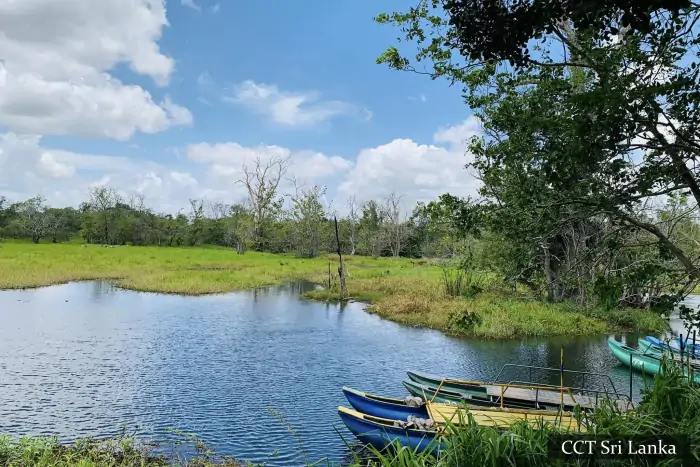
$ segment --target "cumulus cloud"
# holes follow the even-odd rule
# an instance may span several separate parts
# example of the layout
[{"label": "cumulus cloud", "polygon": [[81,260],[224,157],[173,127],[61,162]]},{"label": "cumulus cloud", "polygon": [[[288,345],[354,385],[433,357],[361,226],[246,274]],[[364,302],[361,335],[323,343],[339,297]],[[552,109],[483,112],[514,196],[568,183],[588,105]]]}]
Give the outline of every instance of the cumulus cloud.
[{"label": "cumulus cloud", "polygon": [[454,126],[442,128],[435,133],[432,144],[422,144],[409,139],[396,139],[375,147],[364,149],[355,155],[339,156],[311,150],[294,150],[277,145],[245,146],[236,142],[202,142],[182,148],[182,157],[173,158],[167,165],[124,157],[79,154],[45,147],[39,136],[21,136],[11,133],[0,135],[0,192],[15,199],[22,199],[39,194],[46,196],[53,205],[76,205],[87,198],[87,191],[91,186],[106,185],[115,188],[126,197],[136,193],[144,194],[148,204],[159,211],[174,213],[187,206],[190,198],[235,203],[244,201],[248,193],[237,181],[242,179],[244,166],[251,167],[258,158],[264,163],[273,159],[289,160],[289,171],[280,186],[280,195],[293,193],[292,176],[299,183],[309,187],[315,185],[328,187],[327,198],[343,214],[345,199],[354,194],[359,201],[384,198],[394,191],[401,196],[406,210],[419,201],[429,201],[446,192],[461,196],[474,195],[478,187],[477,181],[463,167],[471,158],[460,143],[474,133],[474,121],[469,119]]},{"label": "cumulus cloud", "polygon": [[0,1],[0,123],[15,133],[99,137],[127,140],[137,131],[155,133],[176,125],[191,124],[192,116],[188,110],[172,102],[169,98],[157,103],[148,91],[139,86],[124,84],[109,73],[117,64],[126,64],[135,73],[150,77],[157,86],[166,86],[174,69],[174,60],[160,52],[158,44],[162,31],[168,24],[164,0],[102,0],[98,2],[87,0],[60,2],[46,0]]},{"label": "cumulus cloud", "polygon": [[467,139],[478,133],[478,122],[474,116],[456,125],[441,128],[434,135],[434,144],[421,144],[409,139],[397,139],[374,148],[364,149],[358,154],[356,162],[338,189],[340,195],[347,196],[354,194],[361,200],[385,198],[393,191],[402,196],[407,207],[418,201],[430,201],[447,192],[460,196],[475,195],[479,185],[477,180],[464,167],[471,159],[470,155],[465,152]]},{"label": "cumulus cloud", "polygon": [[232,96],[224,96],[224,101],[244,106],[258,113],[266,116],[276,123],[291,127],[310,126],[341,116],[351,116],[363,120],[371,119],[371,111],[356,106],[346,102],[320,99],[319,93],[313,92],[289,92],[280,90],[277,86],[247,80],[234,87]]}]

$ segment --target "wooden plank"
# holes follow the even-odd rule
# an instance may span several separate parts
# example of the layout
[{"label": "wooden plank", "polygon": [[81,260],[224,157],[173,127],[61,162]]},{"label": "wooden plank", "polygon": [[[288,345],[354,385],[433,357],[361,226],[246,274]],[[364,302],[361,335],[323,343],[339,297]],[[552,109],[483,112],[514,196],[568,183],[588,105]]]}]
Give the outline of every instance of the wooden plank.
[{"label": "wooden plank", "polygon": [[[549,405],[560,405],[562,402],[562,396],[560,391],[556,391],[541,389],[534,389],[515,387],[511,387],[496,385],[486,385],[487,395],[500,398],[503,392],[504,397],[522,400],[533,401]],[[565,391],[563,397],[564,404],[569,405],[579,405],[583,408],[593,408],[597,405],[595,398],[589,396],[578,394],[572,394]],[[617,400],[613,402],[622,410],[627,410],[628,406],[627,401]]]},{"label": "wooden plank", "polygon": [[507,399],[508,397],[522,400],[535,401],[551,405],[559,405],[562,401],[568,405],[579,405],[583,407],[593,407],[595,404],[589,397],[581,395],[573,395],[567,392],[563,392],[563,400],[562,397],[561,392],[557,391],[544,390],[540,389],[530,389],[515,387],[496,386],[490,385],[486,387],[488,395],[499,397],[503,394]]}]

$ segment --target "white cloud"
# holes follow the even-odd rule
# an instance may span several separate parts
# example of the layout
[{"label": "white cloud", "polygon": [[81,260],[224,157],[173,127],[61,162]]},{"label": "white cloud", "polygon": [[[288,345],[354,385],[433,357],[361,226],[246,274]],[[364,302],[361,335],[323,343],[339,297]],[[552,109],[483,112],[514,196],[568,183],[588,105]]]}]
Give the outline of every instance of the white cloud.
[{"label": "white cloud", "polygon": [[[274,158],[284,158],[290,161],[289,172],[280,185],[280,194],[290,194],[293,189],[290,179],[293,175],[298,182],[307,186],[318,185],[328,187],[327,199],[343,213],[346,198],[355,193],[359,201],[385,198],[392,190],[401,195],[406,210],[417,201],[429,201],[446,192],[461,196],[474,195],[479,184],[463,167],[470,160],[461,143],[475,130],[473,118],[453,126],[442,128],[434,134],[434,144],[421,144],[409,139],[399,139],[343,157],[310,150],[294,150],[276,145],[246,146],[233,142],[191,144],[182,150],[183,157],[173,157],[167,165],[133,158],[80,154],[43,147],[38,136],[18,136],[11,133],[0,135],[0,192],[20,199],[43,193],[53,205],[77,205],[86,199],[89,187],[104,184],[116,188],[126,197],[138,192],[145,196],[147,204],[159,211],[174,213],[187,206],[190,198],[236,203],[246,200],[246,189],[235,182],[242,178],[244,165],[251,166],[258,157],[264,162]],[[180,151],[172,149],[176,156]]]},{"label": "white cloud", "polygon": [[464,167],[471,160],[469,154],[465,154],[465,141],[471,136],[477,133],[478,123],[473,116],[458,124],[438,130],[434,136],[435,143],[447,143],[443,146],[419,144],[409,139],[396,139],[386,144],[373,148],[361,150],[352,170],[350,170],[338,190],[341,196],[357,195],[358,200],[379,199],[387,196],[393,191],[402,196],[406,208],[418,201],[430,201],[447,192],[460,196],[475,195],[479,185],[477,181]]},{"label": "white cloud", "polygon": [[181,4],[184,6],[191,8],[198,11],[201,11],[201,7],[194,1],[196,0],[181,0]]},{"label": "white cloud", "polygon": [[191,124],[192,117],[188,110],[175,104],[168,98],[157,104],[150,93],[139,86],[125,84],[108,73],[118,64],[125,64],[135,73],[149,77],[159,86],[166,86],[174,69],[174,60],[160,52],[158,44],[163,28],[168,25],[164,0],[102,0],[98,2],[90,0],[53,1],[47,0],[0,1],[0,124],[17,133],[88,136],[128,140],[136,131],[155,133],[176,125]]},{"label": "white cloud", "polygon": [[319,94],[315,92],[288,92],[280,90],[277,86],[258,83],[251,80],[247,80],[234,87],[233,96],[224,97],[225,101],[241,105],[268,117],[276,123],[288,126],[310,126],[344,115],[366,120],[371,119],[371,112],[367,109],[362,109],[350,103],[339,101],[327,101],[321,100]]}]

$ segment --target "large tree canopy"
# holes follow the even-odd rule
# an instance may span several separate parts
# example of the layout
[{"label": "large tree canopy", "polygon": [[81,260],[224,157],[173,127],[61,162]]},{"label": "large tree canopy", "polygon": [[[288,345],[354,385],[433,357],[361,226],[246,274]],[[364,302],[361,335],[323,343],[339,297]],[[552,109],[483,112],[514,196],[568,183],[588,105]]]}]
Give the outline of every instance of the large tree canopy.
[{"label": "large tree canopy", "polygon": [[[700,5],[677,2],[636,3],[626,10],[627,2],[488,2],[439,0],[421,3],[409,12],[379,15],[378,22],[396,24],[419,48],[411,60],[396,47],[391,47],[377,60],[399,70],[416,71],[462,83],[466,102],[483,123],[484,135],[471,141],[470,150],[482,182],[480,211],[488,228],[528,252],[521,262],[519,279],[530,280],[533,269],[541,271],[551,299],[588,293],[589,283],[600,284],[599,290],[627,281],[626,292],[649,297],[674,286],[681,296],[700,281],[699,247],[684,240],[682,222],[697,218],[700,190],[697,162],[700,151],[700,98],[697,25]],[[532,39],[542,39],[518,58],[517,54]],[[432,68],[418,66],[419,62],[432,64]],[[651,257],[649,247],[658,250]]]},{"label": "large tree canopy", "polygon": [[647,32],[652,28],[654,14],[660,11],[678,12],[692,3],[688,0],[445,0],[443,6],[449,17],[449,24],[454,28],[456,35],[452,45],[472,61],[498,59],[520,64],[528,63],[531,59],[527,42],[556,32],[563,22],[570,22],[575,30],[591,30],[600,38],[607,38],[618,33],[621,28]]}]

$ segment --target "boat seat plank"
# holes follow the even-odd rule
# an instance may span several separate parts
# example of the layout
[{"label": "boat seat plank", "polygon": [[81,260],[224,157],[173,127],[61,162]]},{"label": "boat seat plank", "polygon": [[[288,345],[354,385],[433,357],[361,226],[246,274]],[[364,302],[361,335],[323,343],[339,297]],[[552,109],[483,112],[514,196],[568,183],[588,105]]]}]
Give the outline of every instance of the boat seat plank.
[{"label": "boat seat plank", "polygon": [[506,387],[489,385],[485,388],[490,396],[500,397],[502,395],[507,398],[515,398],[523,400],[533,401],[551,405],[559,405],[563,401],[567,405],[579,405],[582,407],[593,407],[596,402],[587,396],[572,394],[564,391],[563,400],[560,392],[540,389],[530,389],[515,387]]}]

